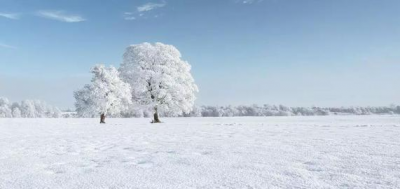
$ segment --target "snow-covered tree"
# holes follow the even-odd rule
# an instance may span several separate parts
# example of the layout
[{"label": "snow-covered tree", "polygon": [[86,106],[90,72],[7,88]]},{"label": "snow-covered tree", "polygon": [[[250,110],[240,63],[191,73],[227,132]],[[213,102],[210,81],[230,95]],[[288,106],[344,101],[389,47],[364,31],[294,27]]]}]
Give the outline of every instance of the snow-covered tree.
[{"label": "snow-covered tree", "polygon": [[134,105],[130,106],[129,105],[128,109],[121,113],[121,117],[127,118],[132,117],[141,118],[139,117],[144,117],[144,114],[143,109],[139,108],[141,107],[133,106]]},{"label": "snow-covered tree", "polygon": [[186,113],[182,116],[187,117],[200,117],[202,116],[201,112],[201,108],[197,106],[194,106],[191,112],[187,113]]},{"label": "snow-covered tree", "polygon": [[53,110],[51,116],[54,118],[58,118],[62,117],[62,112],[59,108],[55,107],[53,107],[52,110]]},{"label": "snow-covered tree", "polygon": [[195,99],[195,93],[198,89],[190,72],[191,68],[188,62],[181,59],[181,53],[173,46],[160,43],[151,44],[149,43],[142,43],[144,44],[133,45],[127,48],[125,53],[123,62],[119,70],[123,80],[131,85],[133,100],[143,107],[152,110],[155,123],[159,122],[159,114],[172,116],[181,115],[184,113],[189,113],[192,109]]},{"label": "snow-covered tree", "polygon": [[20,108],[21,106],[21,111],[22,117],[27,118],[36,118],[36,111],[34,103],[32,100],[23,100],[21,103]]},{"label": "snow-covered tree", "polygon": [[126,110],[131,103],[132,96],[131,95],[131,89],[129,84],[123,82],[120,78],[117,69],[112,66],[108,68],[103,65],[96,65],[91,71],[93,75],[91,82],[91,84],[85,85],[83,89],[75,92],[74,94],[76,101],[75,105],[77,112],[79,116],[88,117],[92,117],[96,115],[100,115],[101,119],[101,123],[104,123],[105,116],[115,116]]},{"label": "snow-covered tree", "polygon": [[14,107],[12,110],[13,119],[14,118],[21,118],[22,116],[21,111],[18,107]]},{"label": "snow-covered tree", "polygon": [[10,108],[9,100],[7,98],[1,97],[0,98],[0,118],[11,118],[12,116],[12,112]]},{"label": "snow-covered tree", "polygon": [[47,104],[44,103],[44,102],[37,100],[33,100],[33,104],[35,109],[35,117],[40,118],[42,118],[46,116],[47,112]]}]

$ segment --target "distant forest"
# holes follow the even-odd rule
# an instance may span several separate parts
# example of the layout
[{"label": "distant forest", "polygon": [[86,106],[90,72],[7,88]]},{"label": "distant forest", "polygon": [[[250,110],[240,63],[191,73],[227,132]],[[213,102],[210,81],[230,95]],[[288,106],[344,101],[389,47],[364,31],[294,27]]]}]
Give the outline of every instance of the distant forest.
[{"label": "distant forest", "polygon": [[[194,106],[191,112],[187,114],[180,115],[180,117],[229,117],[252,116],[317,116],[340,115],[391,115],[400,114],[400,106],[396,105],[373,107],[294,107],[290,107],[282,105],[243,105],[239,106]],[[64,117],[66,118],[79,117],[75,110],[67,110],[61,111],[57,108],[39,100],[25,100],[19,103],[18,102],[10,103],[7,98],[0,98],[0,118],[53,118]],[[125,118],[132,117],[151,117],[153,114],[151,110],[147,111],[146,109],[132,109],[120,115],[116,115],[111,117],[121,117]],[[175,117],[175,115],[164,113],[159,114],[164,117]],[[88,117],[99,117],[94,115]]]},{"label": "distant forest", "polygon": [[[238,106],[195,106],[192,111],[188,114],[184,114],[179,117],[230,117],[253,116],[317,116],[340,115],[389,115],[400,114],[400,106],[395,105],[375,107],[290,107],[282,105],[242,105]],[[118,116],[119,117],[151,117],[152,115],[151,111],[137,110],[133,111],[129,114]],[[174,116],[163,113],[162,112],[161,116],[166,117],[176,117]]]},{"label": "distant forest", "polygon": [[194,117],[221,117],[244,116],[316,116],[339,115],[370,115],[372,114],[383,115],[400,114],[400,106],[393,105],[389,106],[375,107],[290,107],[282,105],[253,105],[249,106],[207,106],[195,107],[191,113],[183,116]]}]

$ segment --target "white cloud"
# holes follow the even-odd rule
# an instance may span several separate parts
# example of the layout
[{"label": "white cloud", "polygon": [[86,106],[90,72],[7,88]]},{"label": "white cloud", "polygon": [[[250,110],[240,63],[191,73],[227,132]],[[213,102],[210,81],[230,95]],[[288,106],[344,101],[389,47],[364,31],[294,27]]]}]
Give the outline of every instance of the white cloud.
[{"label": "white cloud", "polygon": [[14,49],[18,49],[16,47],[12,46],[2,43],[0,43],[0,48]]},{"label": "white cloud", "polygon": [[153,10],[158,8],[162,8],[162,7],[166,6],[166,2],[162,2],[160,3],[147,3],[138,7],[137,6],[137,11],[140,12],[145,12]]},{"label": "white cloud", "polygon": [[124,12],[124,14],[123,18],[126,20],[133,20],[142,19],[153,18],[157,18],[161,16],[162,15],[157,14],[152,16],[147,14],[152,14],[150,13],[146,13],[156,9],[161,8],[166,6],[166,2],[164,0],[159,3],[147,3],[140,6],[136,7],[136,11],[130,12]]},{"label": "white cloud", "polygon": [[123,18],[126,20],[136,20],[136,17],[132,16],[127,16]]},{"label": "white cloud", "polygon": [[38,10],[37,15],[41,16],[45,18],[56,20],[64,22],[72,23],[77,22],[82,22],[86,20],[86,19],[79,15],[65,13],[64,11],[39,11]]},{"label": "white cloud", "polygon": [[251,4],[258,3],[262,2],[264,0],[236,0],[237,3],[247,4]]},{"label": "white cloud", "polygon": [[127,20],[136,20],[136,16],[134,16],[134,13],[130,12],[125,12],[124,15],[124,19]]},{"label": "white cloud", "polygon": [[15,13],[0,13],[0,17],[4,17],[4,18],[16,20],[20,18],[20,15]]}]

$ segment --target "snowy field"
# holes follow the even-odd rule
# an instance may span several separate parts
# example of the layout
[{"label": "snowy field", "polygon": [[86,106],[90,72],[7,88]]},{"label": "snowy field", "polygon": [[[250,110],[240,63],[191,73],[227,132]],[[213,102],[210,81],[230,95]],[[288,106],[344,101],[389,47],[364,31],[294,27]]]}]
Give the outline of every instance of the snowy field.
[{"label": "snowy field", "polygon": [[169,188],[400,188],[400,117],[392,116],[333,116],[331,117],[287,117],[221,118],[164,118],[162,124],[150,124],[148,119],[107,119],[107,124],[103,125],[98,124],[98,119],[0,119],[0,189],[29,188]]}]

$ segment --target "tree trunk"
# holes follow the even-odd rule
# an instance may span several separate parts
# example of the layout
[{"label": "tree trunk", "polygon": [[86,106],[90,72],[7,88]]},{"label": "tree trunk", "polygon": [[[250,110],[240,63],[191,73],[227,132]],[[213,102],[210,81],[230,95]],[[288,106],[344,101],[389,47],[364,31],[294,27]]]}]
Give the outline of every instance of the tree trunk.
[{"label": "tree trunk", "polygon": [[158,112],[156,107],[155,109],[154,118],[152,122],[153,123],[161,123],[161,120],[160,122]]},{"label": "tree trunk", "polygon": [[101,114],[100,118],[100,122],[101,124],[105,124],[105,114],[103,114],[105,113]]}]

